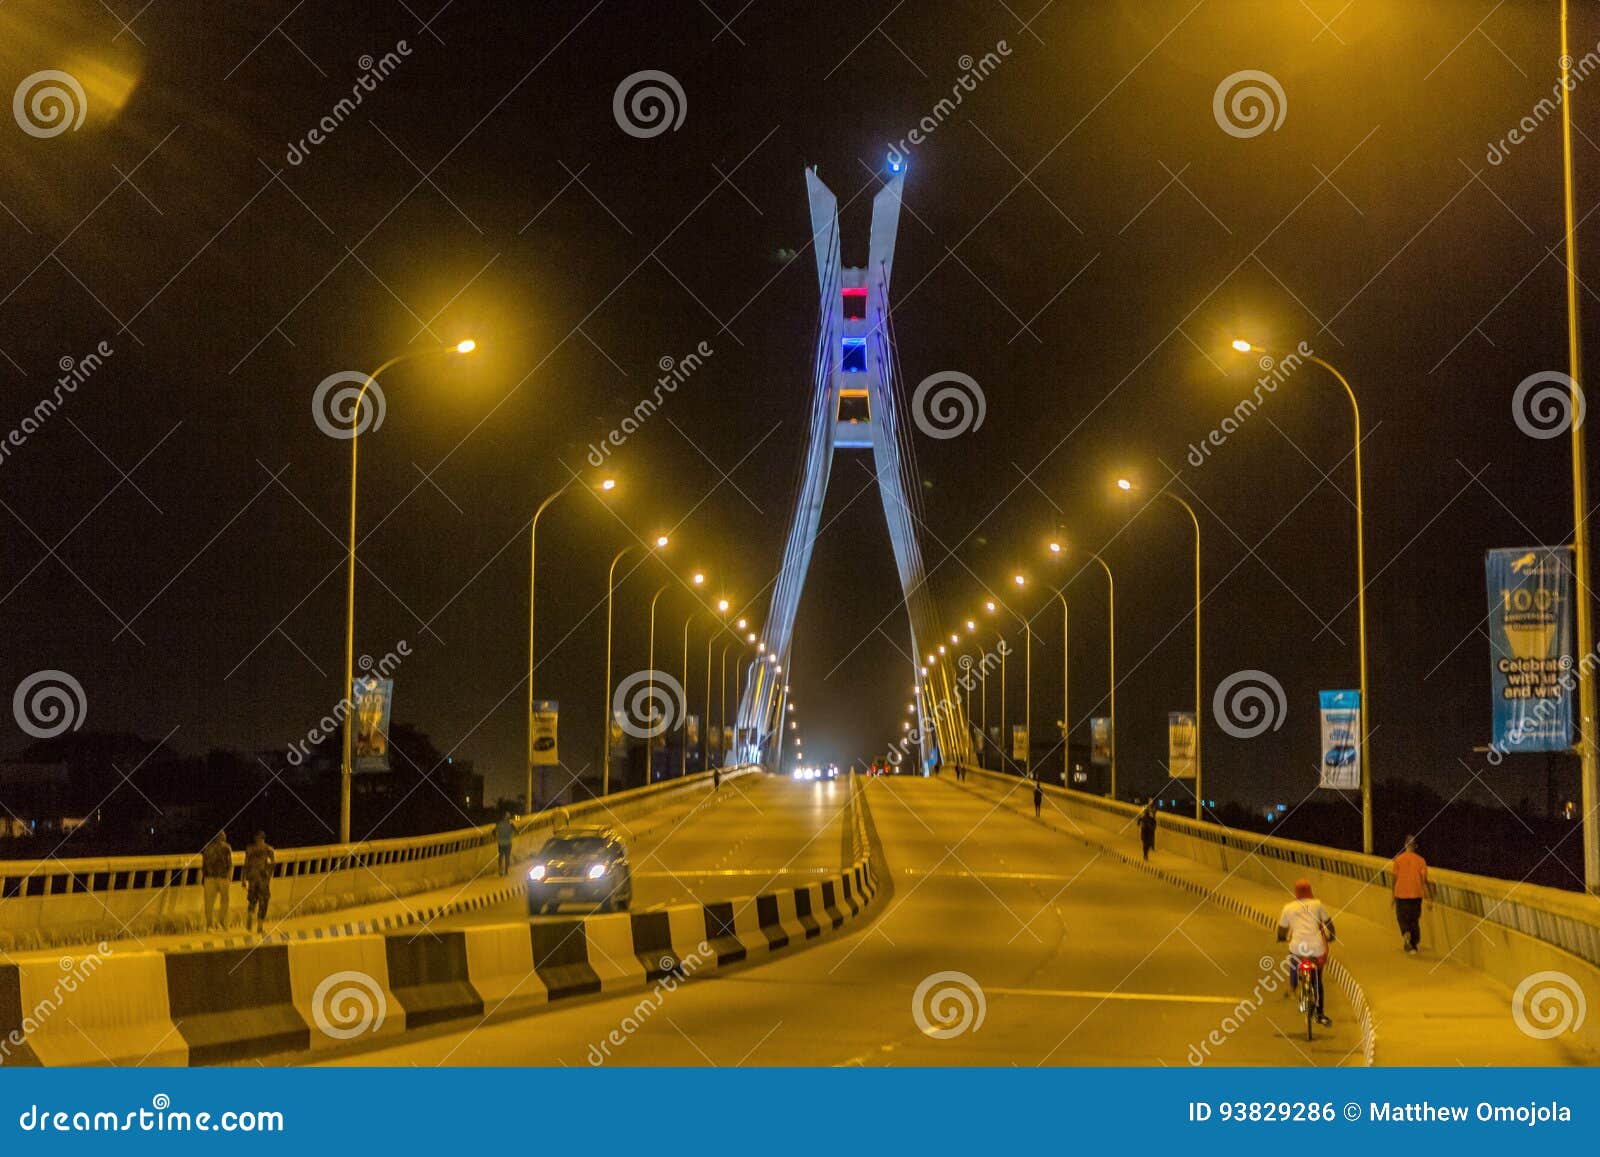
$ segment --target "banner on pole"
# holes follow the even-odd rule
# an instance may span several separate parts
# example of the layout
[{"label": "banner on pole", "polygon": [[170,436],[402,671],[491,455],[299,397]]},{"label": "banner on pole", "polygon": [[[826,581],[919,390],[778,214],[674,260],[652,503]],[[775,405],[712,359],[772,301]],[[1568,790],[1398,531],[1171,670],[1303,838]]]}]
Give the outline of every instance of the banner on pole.
[{"label": "banner on pole", "polygon": [[685,720],[685,727],[686,743],[691,746],[697,745],[699,741],[699,729],[700,717],[696,714],[688,714]]},{"label": "banner on pole", "polygon": [[622,710],[614,710],[608,729],[608,754],[613,755],[620,755],[626,753],[626,732],[625,728],[626,716]]},{"label": "banner on pole", "polygon": [[1358,789],[1361,784],[1360,720],[1361,705],[1360,694],[1358,690],[1319,691],[1320,705],[1322,754],[1321,759],[1320,787],[1325,789],[1348,790]]},{"label": "banner on pole", "polygon": [[389,770],[389,740],[394,680],[368,676],[359,676],[353,681],[351,702],[355,723],[353,741],[352,770],[356,772],[380,772]]},{"label": "banner on pole", "polygon": [[1493,706],[1491,743],[1504,752],[1546,752],[1567,750],[1573,742],[1572,690],[1576,685],[1573,669],[1572,572],[1570,552],[1565,548],[1494,549],[1486,553]]},{"label": "banner on pole", "polygon": [[559,709],[558,702],[554,700],[535,700],[530,721],[532,738],[530,762],[534,766],[553,766],[559,763],[557,738]]},{"label": "banner on pole", "polygon": [[1109,717],[1090,717],[1090,760],[1092,765],[1105,766],[1109,765],[1111,757],[1111,723]]},{"label": "banner on pole", "polygon": [[1170,778],[1179,779],[1196,778],[1196,740],[1197,736],[1196,719],[1194,712],[1169,712],[1169,757],[1168,766]]},{"label": "banner on pole", "polygon": [[1021,724],[1012,724],[1012,760],[1026,763],[1029,756],[1029,738],[1026,726]]}]

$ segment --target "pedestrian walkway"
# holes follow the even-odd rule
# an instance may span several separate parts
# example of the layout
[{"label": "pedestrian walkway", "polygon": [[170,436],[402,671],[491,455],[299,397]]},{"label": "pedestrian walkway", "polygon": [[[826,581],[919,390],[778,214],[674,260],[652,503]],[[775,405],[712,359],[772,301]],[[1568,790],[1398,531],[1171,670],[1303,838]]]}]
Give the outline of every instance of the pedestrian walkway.
[{"label": "pedestrian walkway", "polygon": [[[1375,1063],[1390,1066],[1531,1066],[1600,1064],[1598,1057],[1571,1034],[1539,1040],[1521,1030],[1512,1014],[1511,989],[1476,970],[1448,960],[1442,961],[1427,943],[1415,954],[1403,953],[1398,928],[1333,910],[1338,937],[1333,953],[1364,992],[1373,1018]],[[1131,819],[1122,835],[1076,823],[1062,808],[1056,794],[1047,792],[1041,822],[1115,857],[1137,870],[1146,870],[1255,921],[1276,922],[1277,913],[1291,897],[1280,890],[1162,850],[1160,834],[1148,865],[1142,861],[1137,826]],[[1032,819],[1031,781],[1019,779],[1002,783],[985,775],[949,786],[983,796]]]}]

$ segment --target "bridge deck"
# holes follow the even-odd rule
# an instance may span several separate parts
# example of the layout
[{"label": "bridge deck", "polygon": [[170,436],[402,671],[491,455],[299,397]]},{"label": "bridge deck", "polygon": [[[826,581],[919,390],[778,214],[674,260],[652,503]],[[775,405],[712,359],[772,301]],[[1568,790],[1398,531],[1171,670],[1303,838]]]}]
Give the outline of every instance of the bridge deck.
[{"label": "bridge deck", "polygon": [[[1002,801],[999,788],[959,788],[946,780],[888,779],[872,783],[869,802],[896,890],[884,911],[861,931],[764,965],[702,979],[663,996],[659,1009],[640,1017],[640,992],[540,1013],[535,1033],[526,1020],[451,1028],[343,1059],[360,1064],[583,1064],[592,1062],[591,1046],[628,1018],[639,1022],[610,1058],[622,1064],[1190,1064],[1356,1065],[1362,1062],[1359,1031],[1345,998],[1330,990],[1328,1009],[1336,1024],[1308,1044],[1291,1002],[1264,988],[1263,957],[1280,958],[1270,933],[1169,883],[1126,867],[1116,856],[1073,837],[1065,824],[1034,821],[1022,795]],[[1428,956],[1404,958],[1389,931],[1345,920],[1342,952],[1380,1009],[1379,1063],[1572,1064],[1587,1059],[1565,1042],[1528,1039],[1511,1021],[1508,992],[1472,971]],[[965,973],[981,986],[986,1010],[981,1027],[947,1039],[932,1039],[913,1020],[913,997],[920,981],[947,970]],[[1168,857],[1164,867],[1200,873],[1206,870]],[[1279,897],[1253,896],[1259,904],[1277,907]]]}]

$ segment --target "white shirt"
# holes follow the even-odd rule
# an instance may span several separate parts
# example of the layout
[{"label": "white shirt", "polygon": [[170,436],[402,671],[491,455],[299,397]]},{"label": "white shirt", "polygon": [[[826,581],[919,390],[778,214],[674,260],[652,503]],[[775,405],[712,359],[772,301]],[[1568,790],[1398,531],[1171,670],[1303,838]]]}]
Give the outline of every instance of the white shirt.
[{"label": "white shirt", "polygon": [[1282,910],[1278,922],[1278,929],[1287,929],[1287,941],[1291,954],[1303,957],[1321,957],[1328,952],[1328,943],[1323,929],[1325,924],[1332,921],[1322,901],[1313,898],[1308,900],[1296,899],[1286,904]]}]

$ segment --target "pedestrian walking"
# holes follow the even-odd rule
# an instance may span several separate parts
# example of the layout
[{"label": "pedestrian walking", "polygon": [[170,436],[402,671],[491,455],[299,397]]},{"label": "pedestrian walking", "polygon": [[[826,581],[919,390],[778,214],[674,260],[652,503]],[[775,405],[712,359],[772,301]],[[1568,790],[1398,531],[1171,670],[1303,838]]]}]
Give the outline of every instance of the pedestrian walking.
[{"label": "pedestrian walking", "polygon": [[1414,835],[1406,835],[1402,852],[1395,857],[1392,865],[1394,906],[1401,935],[1403,952],[1416,953],[1420,944],[1420,922],[1423,900],[1431,897],[1431,886],[1428,880],[1426,860],[1416,851],[1416,841]]},{"label": "pedestrian walking", "polygon": [[1032,795],[1033,807],[1036,819],[1040,817],[1043,799],[1042,785],[1035,779]]},{"label": "pedestrian walking", "polygon": [[502,815],[495,828],[498,856],[499,874],[503,877],[509,873],[511,861],[512,847],[515,831],[510,812],[502,813]]},{"label": "pedestrian walking", "polygon": [[265,919],[269,902],[275,855],[274,849],[267,843],[264,832],[257,831],[253,841],[246,849],[243,875],[247,894],[246,927],[249,931],[253,919],[257,934],[264,935]]},{"label": "pedestrian walking", "polygon": [[714,791],[719,791],[722,778],[722,770],[720,766],[713,770],[713,785]]},{"label": "pedestrian walking", "polygon": [[1138,821],[1143,857],[1147,862],[1154,847],[1157,825],[1157,819],[1153,801],[1150,801],[1139,815]]},{"label": "pedestrian walking", "polygon": [[219,831],[202,851],[202,875],[204,915],[206,930],[225,929],[228,923],[233,852],[224,832]]}]

